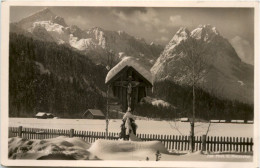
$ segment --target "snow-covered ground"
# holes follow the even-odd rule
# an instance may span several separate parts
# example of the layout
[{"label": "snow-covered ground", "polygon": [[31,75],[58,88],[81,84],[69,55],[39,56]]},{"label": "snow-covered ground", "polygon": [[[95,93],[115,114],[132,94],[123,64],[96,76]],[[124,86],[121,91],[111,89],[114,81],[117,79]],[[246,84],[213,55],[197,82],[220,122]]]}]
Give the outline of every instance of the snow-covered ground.
[{"label": "snow-covered ground", "polygon": [[142,142],[132,141],[123,141],[105,140],[101,139],[97,140],[92,144],[86,142],[79,138],[70,138],[62,136],[55,138],[51,139],[39,140],[29,140],[16,137],[14,138],[9,138],[9,142],[8,144],[9,148],[8,157],[11,159],[22,159],[55,160],[122,160],[145,161],[155,161],[157,151],[161,154],[160,161],[223,161],[228,162],[232,161],[243,162],[247,162],[252,161],[253,155],[251,154],[208,154],[203,154],[200,152],[192,153],[188,153],[180,155],[179,153],[169,153],[161,142],[157,141]]},{"label": "snow-covered ground", "polygon": [[[84,131],[94,131],[105,132],[105,127],[106,123],[105,120],[78,119],[47,119],[25,118],[9,118],[9,127],[16,127],[21,126],[30,128],[63,129],[72,129]],[[136,120],[137,126],[138,124],[137,133],[146,134],[156,134],[179,135],[189,135],[190,129],[190,122],[170,121],[165,121],[143,120]],[[248,124],[238,123],[240,124],[232,123],[211,123],[209,131],[208,136],[218,136],[241,137],[253,137],[253,130],[254,124]],[[209,123],[205,123],[199,122],[195,124],[195,135],[198,136],[205,134],[207,131]],[[109,121],[109,132],[120,132],[120,126],[122,122],[120,119],[113,119]]]}]

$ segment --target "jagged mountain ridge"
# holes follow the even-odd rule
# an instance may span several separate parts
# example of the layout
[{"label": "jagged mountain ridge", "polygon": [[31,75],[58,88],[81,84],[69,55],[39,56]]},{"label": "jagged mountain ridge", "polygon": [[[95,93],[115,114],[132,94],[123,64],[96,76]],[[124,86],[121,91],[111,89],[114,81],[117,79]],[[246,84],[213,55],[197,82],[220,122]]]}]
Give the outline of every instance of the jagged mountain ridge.
[{"label": "jagged mountain ridge", "polygon": [[206,90],[206,91],[210,91],[214,90],[214,94],[218,94],[222,97],[227,98],[233,100],[237,100],[249,103],[253,103],[253,86],[254,76],[253,66],[252,66],[241,61],[236,52],[228,40],[223,37],[219,33],[216,28],[210,25],[201,25],[197,28],[196,28],[190,32],[187,28],[181,28],[178,30],[155,63],[151,70],[155,78],[155,81],[166,80],[170,80],[180,84],[188,84],[188,79],[187,75],[191,72],[187,70],[181,60],[183,52],[178,50],[180,43],[184,43],[190,38],[196,39],[198,41],[204,41],[207,55],[207,59],[211,59],[211,67],[207,75],[205,75],[201,81],[200,86]]},{"label": "jagged mountain ridge", "polygon": [[[101,28],[97,27],[92,28],[84,31],[75,25],[69,26],[65,23],[64,19],[54,14],[50,9],[46,8],[30,16],[23,19],[16,23],[11,23],[11,32],[22,33],[30,33],[34,38],[46,41],[53,41],[59,44],[66,44],[74,48],[82,53],[92,55],[91,59],[97,63],[106,64],[110,64],[111,67],[125,56],[132,56],[141,61],[147,65],[151,67],[154,62],[158,57],[163,48],[162,46],[155,44],[147,44],[144,39],[139,39],[130,35],[123,31],[113,31],[105,30]],[[110,55],[110,58],[107,56]]]}]

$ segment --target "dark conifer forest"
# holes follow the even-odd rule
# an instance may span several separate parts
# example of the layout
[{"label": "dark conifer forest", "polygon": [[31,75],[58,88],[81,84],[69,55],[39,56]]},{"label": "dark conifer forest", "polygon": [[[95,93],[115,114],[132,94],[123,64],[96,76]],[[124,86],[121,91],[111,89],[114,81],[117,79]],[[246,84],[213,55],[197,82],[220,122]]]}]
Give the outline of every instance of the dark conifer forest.
[{"label": "dark conifer forest", "polygon": [[[175,106],[173,107],[161,107],[163,106],[155,107],[152,105],[147,103],[143,103],[137,106],[136,112],[140,115],[150,117],[166,119],[171,119],[183,117],[192,117],[192,87],[188,86],[179,85],[173,82],[168,80],[158,82],[154,83],[154,92],[149,95],[166,101]],[[196,92],[196,119],[208,120],[212,119],[233,120],[237,119],[244,120],[253,120],[254,116],[254,112],[253,105],[240,102],[233,100],[227,100],[204,91],[201,89],[197,88],[195,92]]]},{"label": "dark conifer forest", "polygon": [[103,109],[105,104],[105,99],[102,95],[105,88],[104,82],[106,70],[103,66],[94,64],[84,55],[80,54],[68,47],[63,45],[58,45],[54,43],[40,41],[20,35],[14,34],[10,34],[9,75],[9,107],[10,117],[33,117],[35,113],[41,111],[53,113],[60,117],[80,117],[85,110],[89,108],[98,108]]}]

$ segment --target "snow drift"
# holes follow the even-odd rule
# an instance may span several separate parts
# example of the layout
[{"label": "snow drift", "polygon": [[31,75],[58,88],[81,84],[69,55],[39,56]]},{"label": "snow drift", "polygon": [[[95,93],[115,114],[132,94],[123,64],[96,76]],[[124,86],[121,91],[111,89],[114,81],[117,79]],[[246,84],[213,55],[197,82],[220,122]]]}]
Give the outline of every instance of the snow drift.
[{"label": "snow drift", "polygon": [[163,100],[154,98],[147,96],[143,98],[142,101],[153,105],[154,106],[170,107],[175,108],[173,105]]},{"label": "snow drift", "polygon": [[98,158],[106,160],[144,160],[148,157],[149,158],[153,158],[154,161],[155,159],[155,155],[158,150],[161,153],[168,154],[167,150],[161,142],[157,141],[148,141],[144,142],[130,141],[115,141],[99,139],[93,143],[89,150],[92,154],[96,155]]},{"label": "snow drift", "polygon": [[98,159],[98,158],[94,156],[89,152],[87,150],[90,146],[90,144],[85,142],[83,139],[75,137],[74,138],[64,137],[66,136],[62,136],[55,138],[51,139],[37,140],[32,140],[21,138],[15,137],[13,138],[9,138],[8,147],[8,157],[11,159],[31,159],[40,160],[44,159],[53,160],[79,160],[77,159],[84,160],[89,160]]}]

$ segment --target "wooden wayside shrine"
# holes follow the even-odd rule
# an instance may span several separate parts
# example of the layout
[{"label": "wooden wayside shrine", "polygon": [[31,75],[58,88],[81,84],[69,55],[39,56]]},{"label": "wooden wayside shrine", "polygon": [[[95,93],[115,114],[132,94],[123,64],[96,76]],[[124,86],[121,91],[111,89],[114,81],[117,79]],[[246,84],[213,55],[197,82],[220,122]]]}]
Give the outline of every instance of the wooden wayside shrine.
[{"label": "wooden wayside shrine", "polygon": [[126,57],[128,58],[125,58],[109,71],[107,75],[105,83],[107,84],[112,93],[114,97],[117,97],[122,106],[122,111],[125,112],[129,106],[133,112],[134,109],[136,104],[140,102],[141,99],[147,95],[147,90],[151,88],[152,88],[153,84],[152,83],[152,77],[151,73],[136,61],[135,58],[130,57]]}]

